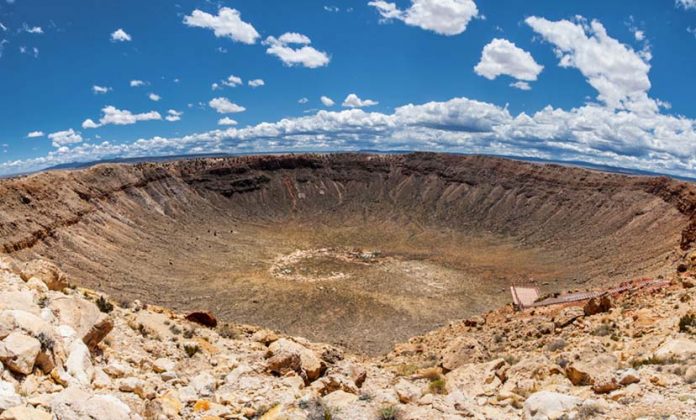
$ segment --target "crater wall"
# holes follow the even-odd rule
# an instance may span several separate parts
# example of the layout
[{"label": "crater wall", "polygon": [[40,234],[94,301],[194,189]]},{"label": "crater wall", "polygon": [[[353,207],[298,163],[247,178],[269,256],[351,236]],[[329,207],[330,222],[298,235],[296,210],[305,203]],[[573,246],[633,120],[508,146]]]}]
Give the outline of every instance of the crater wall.
[{"label": "crater wall", "polygon": [[[181,310],[208,308],[231,320],[258,324],[372,353],[388,350],[392,344],[446,323],[508,302],[509,283],[533,283],[548,292],[613,283],[640,276],[655,276],[672,272],[682,255],[696,240],[696,197],[694,185],[665,178],[627,176],[553,165],[542,165],[489,157],[418,153],[406,155],[345,154],[264,156],[203,159],[129,165],[100,165],[80,171],[54,171],[0,182],[0,249],[24,259],[39,257],[51,259],[84,285],[130,300],[135,298]],[[373,255],[366,261],[347,259],[345,255]],[[291,281],[316,276],[323,281]]]}]

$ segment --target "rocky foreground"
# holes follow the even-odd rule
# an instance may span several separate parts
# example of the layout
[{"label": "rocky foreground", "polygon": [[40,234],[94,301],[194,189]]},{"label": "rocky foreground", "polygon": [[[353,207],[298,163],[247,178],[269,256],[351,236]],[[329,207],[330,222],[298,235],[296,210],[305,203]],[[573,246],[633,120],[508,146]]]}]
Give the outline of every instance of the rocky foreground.
[{"label": "rocky foreground", "polygon": [[2,256],[0,265],[0,419],[172,419],[176,418],[349,419],[526,418],[696,418],[696,288],[692,287],[696,261],[687,262],[669,287],[598,299],[585,305],[545,308],[516,313],[508,307],[451,325],[396,347],[394,351],[378,360],[350,355],[338,348],[243,325],[220,324],[203,312],[186,317],[161,308],[135,302],[113,302],[93,291],[75,288],[55,265],[39,260],[24,263]]}]

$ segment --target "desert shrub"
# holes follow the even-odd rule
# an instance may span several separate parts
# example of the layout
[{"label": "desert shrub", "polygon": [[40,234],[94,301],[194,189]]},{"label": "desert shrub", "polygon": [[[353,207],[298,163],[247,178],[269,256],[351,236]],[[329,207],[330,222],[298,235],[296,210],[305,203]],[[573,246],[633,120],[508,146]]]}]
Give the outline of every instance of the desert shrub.
[{"label": "desert shrub", "polygon": [[45,308],[49,305],[50,301],[48,297],[49,296],[42,296],[38,299],[38,303],[39,307],[44,308]]},{"label": "desert shrub", "polygon": [[224,338],[231,339],[237,339],[240,335],[238,330],[231,324],[227,323],[224,323],[217,327],[217,331],[220,336]]},{"label": "desert shrub", "polygon": [[435,379],[431,380],[431,381],[428,386],[429,392],[433,394],[446,394],[446,383],[444,378],[442,377]]},{"label": "desert shrub", "polygon": [[326,420],[333,420],[333,415],[330,409],[326,407],[324,408],[323,419]]},{"label": "desert shrub", "polygon": [[189,339],[193,338],[193,337],[195,334],[195,330],[193,329],[186,328],[183,333],[184,338]]},{"label": "desert shrub", "polygon": [[562,350],[566,345],[566,341],[561,338],[557,338],[547,344],[546,347],[547,350],[553,352],[560,350]]},{"label": "desert shrub", "polygon": [[110,303],[104,296],[100,296],[95,302],[100,311],[104,313],[110,313],[114,308],[113,304]]},{"label": "desert shrub", "polygon": [[185,345],[184,346],[184,350],[188,357],[190,358],[192,357],[199,352],[200,349],[199,349],[198,345],[192,344],[187,344]]},{"label": "desert shrub", "polygon": [[680,318],[679,323],[679,332],[692,333],[696,332],[696,313],[691,312],[685,315]]},{"label": "desert shrub", "polygon": [[372,395],[363,392],[363,393],[360,394],[358,398],[361,401],[366,401],[368,402],[372,400]]},{"label": "desert shrub", "polygon": [[637,369],[643,366],[650,365],[655,365],[659,367],[661,365],[666,365],[677,364],[681,361],[673,357],[662,360],[658,359],[652,356],[646,358],[640,359],[635,359],[630,362],[631,366],[635,369]]},{"label": "desert shrub", "polygon": [[403,364],[396,367],[396,372],[395,370],[396,375],[401,376],[410,376],[416,373],[418,369],[417,365],[411,364]]},{"label": "desert shrub", "polygon": [[149,334],[145,326],[141,323],[139,324],[138,325],[137,330],[143,337],[147,338],[149,335]]},{"label": "desert shrub", "polygon": [[55,344],[54,340],[47,334],[43,332],[42,332],[38,334],[36,338],[40,342],[42,351],[51,351],[53,348]]},{"label": "desert shrub", "polygon": [[595,336],[607,336],[613,333],[613,329],[610,325],[606,324],[601,324],[592,331],[591,334]]},{"label": "desert shrub", "polygon": [[177,326],[173,324],[169,326],[169,328],[170,332],[175,335],[178,335],[182,333],[182,330]]},{"label": "desert shrub", "polygon": [[396,406],[385,406],[380,409],[378,413],[378,419],[381,420],[397,420],[398,410]]},{"label": "desert shrub", "polygon": [[518,363],[520,359],[517,357],[513,355],[506,355],[502,358],[510,365],[514,365]]},{"label": "desert shrub", "polygon": [[576,418],[580,420],[591,419],[597,418],[601,414],[604,412],[600,404],[596,403],[585,403],[578,409],[578,413]]},{"label": "desert shrub", "polygon": [[258,417],[263,417],[263,415],[267,413],[277,405],[279,404],[277,403],[273,403],[275,404],[267,405],[262,405],[257,408],[256,411]]},{"label": "desert shrub", "polygon": [[320,401],[316,397],[309,399],[300,399],[298,403],[298,407],[303,410],[307,410],[307,418],[314,420],[319,420],[323,418],[323,413],[324,411]]}]

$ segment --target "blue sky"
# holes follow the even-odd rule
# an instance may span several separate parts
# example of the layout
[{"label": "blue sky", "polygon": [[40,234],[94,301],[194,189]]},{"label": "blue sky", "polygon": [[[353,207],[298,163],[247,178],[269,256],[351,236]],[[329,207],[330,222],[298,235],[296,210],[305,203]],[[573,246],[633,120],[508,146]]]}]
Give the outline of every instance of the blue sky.
[{"label": "blue sky", "polygon": [[243,0],[209,1],[0,0],[0,174],[18,173],[67,162],[107,158],[190,153],[308,150],[406,149],[500,154],[583,161],[693,176],[696,172],[696,18],[696,0],[615,2],[538,0],[274,1]]}]

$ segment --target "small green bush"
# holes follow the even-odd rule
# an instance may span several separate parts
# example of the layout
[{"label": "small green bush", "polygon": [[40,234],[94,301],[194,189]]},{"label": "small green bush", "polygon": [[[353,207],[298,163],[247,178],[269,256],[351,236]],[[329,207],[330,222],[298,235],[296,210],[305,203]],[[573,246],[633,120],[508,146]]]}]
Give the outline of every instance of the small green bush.
[{"label": "small green bush", "polygon": [[679,331],[686,333],[692,333],[692,334],[696,332],[696,313],[688,313],[680,318],[679,325]]},{"label": "small green bush", "polygon": [[198,353],[200,349],[197,345],[193,344],[188,344],[184,345],[184,350],[188,357],[191,358],[196,354]]},{"label": "small green bush", "polygon": [[428,387],[429,391],[434,394],[445,394],[447,393],[446,388],[446,384],[445,379],[441,377],[442,378],[432,379]]},{"label": "small green bush", "polygon": [[109,313],[113,311],[114,307],[104,296],[100,296],[96,301],[96,304],[100,311],[104,313]]},{"label": "small green bush", "polygon": [[55,344],[54,340],[47,334],[43,332],[42,332],[38,334],[37,339],[40,343],[42,352],[43,351],[51,351],[53,348]]},{"label": "small green bush", "polygon": [[394,406],[385,406],[379,410],[378,416],[379,420],[396,420],[397,418],[398,413],[398,409]]},{"label": "small green bush", "polygon": [[195,330],[193,329],[185,329],[184,334],[183,332],[183,337],[187,339],[192,339],[195,334]]}]

